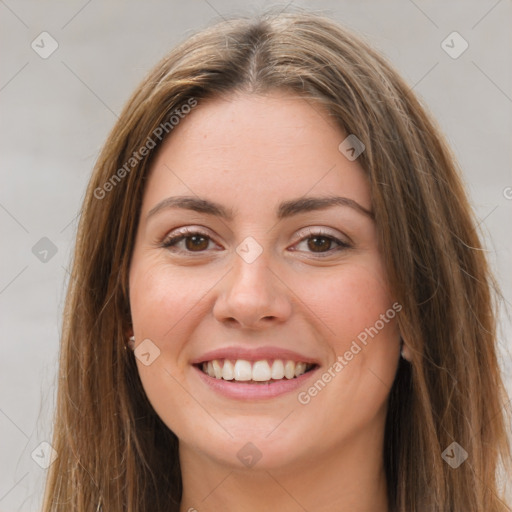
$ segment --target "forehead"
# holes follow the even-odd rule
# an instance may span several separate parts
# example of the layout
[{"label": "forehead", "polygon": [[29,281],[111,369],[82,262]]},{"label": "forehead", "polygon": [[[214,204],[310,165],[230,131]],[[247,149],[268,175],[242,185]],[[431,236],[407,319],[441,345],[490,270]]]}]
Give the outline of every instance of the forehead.
[{"label": "forehead", "polygon": [[349,196],[370,210],[371,200],[368,183],[364,172],[357,160],[351,161],[339,150],[339,145],[347,136],[319,104],[285,92],[273,92],[267,95],[240,94],[203,101],[178,124],[160,149],[150,171],[143,206],[146,211],[169,194],[182,194],[206,197],[229,206],[235,213],[244,209],[261,209],[291,197],[299,197],[311,193],[316,196],[324,194]]}]

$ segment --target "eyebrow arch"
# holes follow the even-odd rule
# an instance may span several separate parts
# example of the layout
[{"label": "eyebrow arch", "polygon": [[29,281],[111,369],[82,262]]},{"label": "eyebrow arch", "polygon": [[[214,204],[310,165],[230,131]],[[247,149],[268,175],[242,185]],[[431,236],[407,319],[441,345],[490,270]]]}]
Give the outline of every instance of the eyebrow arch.
[{"label": "eyebrow arch", "polygon": [[[354,200],[349,198],[337,196],[326,196],[324,197],[304,197],[282,202],[277,209],[277,218],[280,220],[291,217],[298,214],[330,208],[334,206],[342,206],[349,207],[373,220],[375,216],[373,212],[365,208]],[[234,214],[233,209],[227,209],[223,206],[212,201],[192,196],[173,196],[165,199],[160,202],[147,213],[146,220],[163,210],[171,208],[177,208],[189,210],[216,216],[229,221],[233,220]]]}]

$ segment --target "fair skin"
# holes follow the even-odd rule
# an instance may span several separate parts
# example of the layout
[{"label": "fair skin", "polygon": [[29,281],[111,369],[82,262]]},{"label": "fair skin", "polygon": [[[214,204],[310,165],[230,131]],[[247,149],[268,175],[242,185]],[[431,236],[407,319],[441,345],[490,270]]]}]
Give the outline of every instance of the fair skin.
[{"label": "fair skin", "polygon": [[[344,356],[361,333],[373,326],[394,305],[379,249],[374,219],[362,210],[372,211],[370,188],[360,163],[347,159],[337,148],[346,136],[318,105],[288,93],[274,92],[264,95],[239,94],[203,101],[176,127],[155,158],[147,181],[130,269],[130,303],[136,347],[148,338],[161,352],[148,366],[136,359],[144,390],[158,415],[179,438],[183,489],[181,511],[233,511],[388,512],[382,452],[388,395],[396,372],[400,346],[396,318],[388,319],[356,354]],[[313,370],[301,376],[300,386],[269,397],[248,394],[241,398],[226,395],[206,383],[217,379],[205,375],[194,363],[215,349],[263,349],[290,350],[315,364]],[[277,218],[277,209],[281,202],[307,197],[341,196],[357,203],[344,204]],[[217,203],[233,213],[232,219],[176,207],[163,207],[147,216],[157,205],[170,196],[192,196]],[[167,247],[161,245],[182,226],[201,233]],[[248,236],[257,241],[256,258],[249,262],[237,250]],[[307,392],[330,369],[331,378],[318,394]],[[268,385],[221,380],[227,386],[246,386],[258,390]],[[251,466],[239,454],[262,456]],[[345,362],[341,371],[332,370],[339,355]],[[325,237],[337,237],[347,248]]]}]

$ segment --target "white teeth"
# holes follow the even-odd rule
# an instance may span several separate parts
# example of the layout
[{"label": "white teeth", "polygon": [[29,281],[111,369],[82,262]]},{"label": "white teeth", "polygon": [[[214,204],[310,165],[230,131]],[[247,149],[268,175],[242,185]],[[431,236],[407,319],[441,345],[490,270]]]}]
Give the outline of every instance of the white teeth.
[{"label": "white teeth", "polygon": [[252,379],[252,375],[251,362],[244,360],[237,360],[234,367],[234,379],[238,381],[248,381]]},{"label": "white teeth", "polygon": [[268,382],[271,380],[281,380],[285,378],[289,380],[300,376],[312,367],[312,365],[304,362],[296,362],[289,360],[284,361],[280,359],[275,359],[271,364],[266,360],[261,360],[253,362],[241,359],[233,361],[227,360],[214,360],[202,363],[201,367],[204,373],[217,379],[232,380],[243,382],[253,381],[258,382]]},{"label": "white teeth", "polygon": [[233,380],[234,378],[234,371],[232,363],[228,360],[225,360],[224,363],[222,370],[222,378],[225,380]]},{"label": "white teeth", "polygon": [[222,368],[219,363],[218,360],[213,360],[212,363],[215,378],[220,379],[222,378],[222,374],[223,374]]},{"label": "white teeth", "polygon": [[269,363],[265,360],[255,362],[252,368],[252,380],[257,381],[267,381],[271,379],[271,372]]},{"label": "white teeth", "polygon": [[306,369],[306,363],[302,362],[298,362],[295,366],[294,376],[297,377],[305,373]]},{"label": "white teeth", "polygon": [[284,365],[282,360],[276,359],[273,363],[272,367],[272,371],[271,375],[272,379],[278,380],[284,378]]},{"label": "white teeth", "polygon": [[295,364],[293,361],[287,360],[284,366],[284,374],[287,379],[292,379],[295,375]]}]

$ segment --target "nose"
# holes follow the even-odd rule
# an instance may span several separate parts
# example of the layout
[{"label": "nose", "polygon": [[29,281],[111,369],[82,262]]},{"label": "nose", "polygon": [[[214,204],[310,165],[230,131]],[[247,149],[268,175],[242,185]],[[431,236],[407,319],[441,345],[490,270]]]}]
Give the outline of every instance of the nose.
[{"label": "nose", "polygon": [[259,330],[285,322],[290,316],[293,308],[290,299],[291,293],[277,273],[269,267],[268,260],[262,255],[250,264],[239,257],[235,258],[234,267],[221,282],[222,286],[213,309],[214,318],[230,327],[237,327],[253,330]]}]

